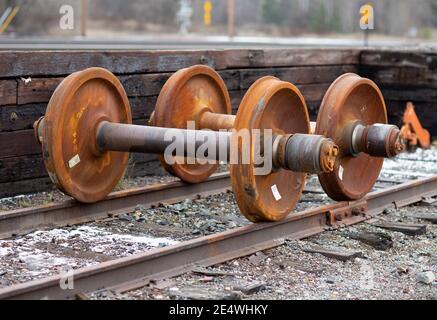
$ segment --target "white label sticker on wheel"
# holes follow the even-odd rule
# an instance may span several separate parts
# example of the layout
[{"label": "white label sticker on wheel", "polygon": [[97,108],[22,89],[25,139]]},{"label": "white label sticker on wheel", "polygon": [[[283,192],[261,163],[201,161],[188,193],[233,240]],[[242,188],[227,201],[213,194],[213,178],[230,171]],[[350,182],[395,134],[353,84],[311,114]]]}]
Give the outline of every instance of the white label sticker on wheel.
[{"label": "white label sticker on wheel", "polygon": [[76,166],[76,165],[80,163],[80,158],[78,154],[76,155],[72,158],[69,160],[68,164],[70,169],[71,169]]},{"label": "white label sticker on wheel", "polygon": [[282,199],[282,197],[280,193],[279,192],[277,185],[276,184],[271,187],[271,188],[273,195],[276,201],[278,201]]},{"label": "white label sticker on wheel", "polygon": [[340,164],[339,171],[339,176],[340,180],[343,180],[344,170],[344,169]]}]

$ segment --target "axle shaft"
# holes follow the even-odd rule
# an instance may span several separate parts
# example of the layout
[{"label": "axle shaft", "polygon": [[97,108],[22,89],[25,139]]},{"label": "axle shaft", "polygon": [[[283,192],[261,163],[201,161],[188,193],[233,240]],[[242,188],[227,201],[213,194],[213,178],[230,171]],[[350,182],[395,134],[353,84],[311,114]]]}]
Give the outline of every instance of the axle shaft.
[{"label": "axle shaft", "polygon": [[[202,130],[192,130],[156,127],[114,123],[103,121],[97,125],[95,143],[98,151],[102,153],[108,151],[145,153],[156,154],[165,154],[169,147],[173,147],[171,155],[206,160],[230,162],[232,147],[239,145],[233,142],[233,132]],[[276,167],[297,172],[314,173],[333,172],[335,160],[338,154],[338,148],[332,140],[319,135],[301,134],[292,135],[280,135],[272,139],[272,154],[264,154],[264,157],[271,157],[273,163]],[[43,117],[34,124],[37,140],[41,143],[42,134],[45,122]],[[250,140],[241,147],[247,147]],[[209,152],[211,147],[215,148],[214,152]]]},{"label": "axle shaft", "polygon": [[[192,158],[200,158],[208,160],[221,160],[225,161],[229,160],[229,156],[225,159],[220,159],[220,155],[225,154],[229,155],[231,136],[231,132],[226,132],[191,130],[145,126],[120,124],[106,122],[102,122],[97,129],[97,135],[96,139],[98,148],[102,151],[109,151],[131,152],[157,154],[164,154],[169,147],[175,142],[175,146],[174,150],[181,150],[185,153],[182,156]],[[200,153],[196,152],[207,142],[211,142],[216,148],[214,156],[207,153]]]},{"label": "axle shaft", "polygon": [[[221,161],[229,161],[231,156],[232,138],[232,132],[175,129],[121,124],[103,122],[98,126],[96,139],[98,148],[102,151],[138,152],[143,153],[164,154],[169,146],[176,142],[174,151],[179,149],[184,152],[183,156],[192,158]],[[293,171],[310,173],[331,172],[334,168],[335,159],[338,154],[338,147],[329,139],[317,135],[295,134],[287,136],[278,136],[275,141],[279,141],[278,147],[273,150],[273,155],[263,155],[273,159],[279,167]],[[209,147],[214,146],[216,151],[212,154],[206,152],[198,152],[200,148],[204,148],[206,142],[210,142]],[[221,157],[226,154],[226,158]]]},{"label": "axle shaft", "polygon": [[201,114],[199,121],[199,128],[204,129],[210,129],[215,131],[224,130],[233,130],[236,116],[235,115],[214,113],[208,111]]}]

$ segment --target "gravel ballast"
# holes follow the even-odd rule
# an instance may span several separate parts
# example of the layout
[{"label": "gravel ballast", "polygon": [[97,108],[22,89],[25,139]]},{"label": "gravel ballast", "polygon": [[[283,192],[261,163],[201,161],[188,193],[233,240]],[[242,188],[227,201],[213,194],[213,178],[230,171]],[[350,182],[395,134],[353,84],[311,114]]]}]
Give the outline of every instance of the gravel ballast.
[{"label": "gravel ballast", "polygon": [[[192,273],[171,279],[167,283],[120,294],[102,291],[90,296],[96,299],[196,299],[200,298],[267,299],[437,299],[436,277],[437,273],[437,227],[430,222],[414,218],[411,214],[437,213],[436,206],[415,206],[387,212],[381,218],[395,222],[426,224],[426,234],[412,236],[375,227],[367,223],[338,230],[329,230],[319,235],[300,241],[288,241],[285,245],[210,268],[203,272]],[[171,245],[182,241],[239,227],[250,223],[240,214],[232,192],[173,204],[163,204],[149,210],[138,205],[132,213],[83,225],[36,231],[26,235],[0,241],[0,288],[36,279],[109,260],[132,255],[155,248]],[[386,188],[402,181],[425,177],[437,173],[437,147],[427,151],[419,150],[412,154],[405,154],[396,160],[387,160],[379,182],[375,186],[375,190]],[[54,192],[23,196],[0,200],[0,209],[6,210],[46,203],[50,201],[68,199],[64,194]],[[316,177],[309,177],[307,185],[308,192],[304,194],[296,210],[302,210],[333,202],[322,191]],[[351,239],[350,234],[364,232],[382,232],[392,239],[394,245],[386,251],[381,251],[359,241]],[[359,256],[344,262],[313,253],[304,252],[307,248],[313,246],[358,252]],[[168,176],[157,176],[124,181],[123,188],[174,180]]]}]

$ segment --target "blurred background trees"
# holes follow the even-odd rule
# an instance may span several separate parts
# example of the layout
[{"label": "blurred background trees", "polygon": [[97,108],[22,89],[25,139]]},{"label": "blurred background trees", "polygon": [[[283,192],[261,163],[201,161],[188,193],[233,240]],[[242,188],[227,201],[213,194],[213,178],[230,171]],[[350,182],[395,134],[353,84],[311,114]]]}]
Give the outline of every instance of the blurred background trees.
[{"label": "blurred background trees", "polygon": [[282,25],[283,24],[286,17],[283,6],[284,6],[283,1],[279,0],[263,0],[261,7],[261,14],[264,22],[268,24]]},{"label": "blurred background trees", "polygon": [[[236,35],[287,36],[322,34],[334,34],[347,35],[361,33],[359,26],[359,7],[370,2],[367,0],[235,0]],[[188,33],[208,35],[225,35],[227,28],[227,0],[210,0],[212,5],[212,25],[207,27],[203,22],[203,11],[205,0],[89,0],[88,23],[89,34],[99,36],[109,32],[117,35],[128,35],[175,34],[182,30],[180,16],[182,2],[191,7],[192,12],[187,29]],[[374,0],[373,4],[375,8],[375,33],[386,35],[431,38],[437,26],[437,0],[412,1],[408,0]],[[59,9],[61,5],[69,4],[74,8],[76,25],[79,24],[81,5],[81,0],[0,0],[0,15],[9,6],[20,5],[21,9],[8,30],[18,35],[39,35],[68,36],[81,34],[77,28],[73,31],[59,30]]]}]

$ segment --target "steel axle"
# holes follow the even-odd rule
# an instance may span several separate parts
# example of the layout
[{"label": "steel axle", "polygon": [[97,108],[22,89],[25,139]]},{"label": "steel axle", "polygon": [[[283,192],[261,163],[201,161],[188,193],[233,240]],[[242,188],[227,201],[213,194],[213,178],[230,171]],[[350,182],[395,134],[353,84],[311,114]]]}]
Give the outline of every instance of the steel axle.
[{"label": "steel axle", "polygon": [[204,129],[208,129],[216,131],[223,130],[233,130],[236,117],[237,116],[229,114],[222,114],[208,111],[203,113],[202,113],[199,119],[199,128]]},{"label": "steel axle", "polygon": [[[178,156],[200,159],[230,162],[233,132],[202,130],[192,130],[156,127],[114,123],[103,121],[97,125],[95,142],[98,152],[103,153],[109,151],[157,154],[164,154],[170,146],[176,142],[176,146],[173,150],[183,150],[184,154]],[[338,148],[331,140],[318,135],[300,134],[292,135],[277,135],[272,140],[273,144],[277,145],[270,156],[277,167],[297,172],[314,173],[329,172],[333,170],[335,159],[338,154]],[[39,143],[41,143],[45,120],[41,118],[35,124],[35,131]],[[216,150],[213,154],[198,152],[208,141],[213,141]],[[233,145],[238,146],[237,142]]]}]

